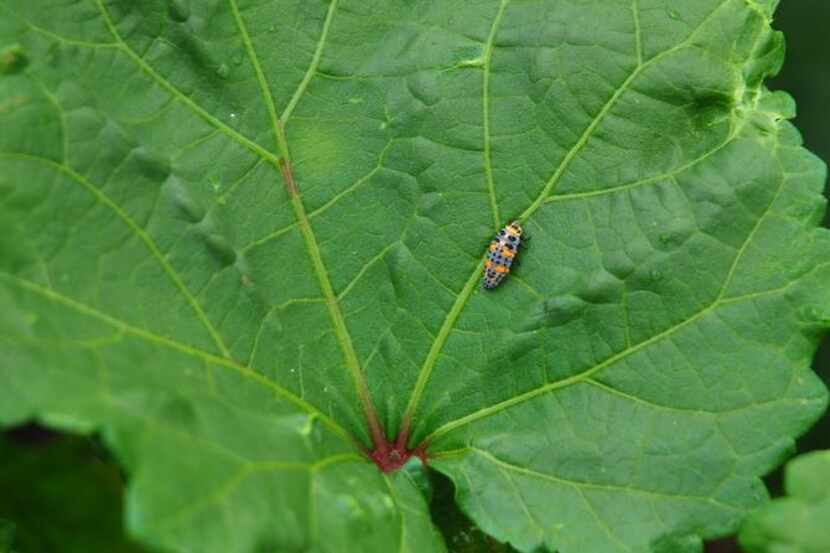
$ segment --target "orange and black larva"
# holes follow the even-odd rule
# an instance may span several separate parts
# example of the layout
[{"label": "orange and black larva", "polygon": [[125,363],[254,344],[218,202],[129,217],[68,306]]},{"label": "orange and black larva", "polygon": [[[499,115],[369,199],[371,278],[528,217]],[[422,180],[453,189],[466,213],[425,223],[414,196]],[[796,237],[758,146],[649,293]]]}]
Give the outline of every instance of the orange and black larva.
[{"label": "orange and black larva", "polygon": [[513,221],[498,232],[491,242],[488,249],[483,280],[483,289],[491,289],[497,287],[508,274],[521,245],[523,231],[518,221]]}]

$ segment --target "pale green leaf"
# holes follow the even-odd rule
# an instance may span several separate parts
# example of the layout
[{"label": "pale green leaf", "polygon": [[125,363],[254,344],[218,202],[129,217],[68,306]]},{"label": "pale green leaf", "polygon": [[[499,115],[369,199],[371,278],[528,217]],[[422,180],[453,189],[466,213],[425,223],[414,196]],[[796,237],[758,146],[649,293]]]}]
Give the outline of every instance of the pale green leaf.
[{"label": "pale green leaf", "polygon": [[753,512],[741,528],[740,541],[747,553],[822,553],[830,550],[830,528],[828,524],[830,517],[830,451],[819,451],[800,456],[787,464],[785,477],[786,497],[777,499]]}]

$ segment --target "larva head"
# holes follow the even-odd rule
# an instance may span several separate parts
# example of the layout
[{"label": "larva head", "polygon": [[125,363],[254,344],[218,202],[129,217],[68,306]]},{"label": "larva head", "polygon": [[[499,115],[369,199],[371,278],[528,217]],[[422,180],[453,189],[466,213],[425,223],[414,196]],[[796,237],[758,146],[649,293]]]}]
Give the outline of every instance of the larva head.
[{"label": "larva head", "polygon": [[503,239],[507,241],[513,248],[517,248],[520,243],[523,230],[517,221],[513,221],[503,229],[505,233]]},{"label": "larva head", "polygon": [[521,236],[523,232],[523,230],[521,226],[518,221],[514,221],[509,224],[507,228],[509,233],[516,234],[514,235]]}]

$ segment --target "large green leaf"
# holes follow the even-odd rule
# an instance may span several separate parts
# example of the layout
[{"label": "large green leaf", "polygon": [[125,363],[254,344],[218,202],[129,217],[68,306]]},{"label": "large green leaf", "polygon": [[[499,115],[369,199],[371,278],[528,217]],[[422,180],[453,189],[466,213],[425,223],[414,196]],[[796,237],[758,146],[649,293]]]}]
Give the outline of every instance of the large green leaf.
[{"label": "large green leaf", "polygon": [[[543,546],[565,553],[700,550],[700,539],[733,532],[742,515],[766,496],[758,477],[775,466],[826,404],[825,390],[809,370],[809,360],[830,317],[830,235],[815,228],[823,213],[824,166],[801,147],[790,98],[762,86],[783,59],[782,39],[769,28],[774,0],[497,0],[428,2],[399,0],[1,0],[0,6],[0,422],[8,424],[35,417],[57,427],[100,432],[131,475],[127,503],[128,528],[145,542],[181,551],[442,551],[413,471],[394,471],[415,452],[456,483],[456,501],[483,531],[526,552]],[[513,277],[491,294],[479,290],[483,248],[494,229],[517,217],[534,237]]]},{"label": "large green leaf", "polygon": [[822,553],[830,550],[830,529],[827,524],[830,519],[830,451],[821,451],[802,455],[786,465],[786,490],[788,497],[777,499],[752,513],[741,529],[740,540],[747,553]]}]

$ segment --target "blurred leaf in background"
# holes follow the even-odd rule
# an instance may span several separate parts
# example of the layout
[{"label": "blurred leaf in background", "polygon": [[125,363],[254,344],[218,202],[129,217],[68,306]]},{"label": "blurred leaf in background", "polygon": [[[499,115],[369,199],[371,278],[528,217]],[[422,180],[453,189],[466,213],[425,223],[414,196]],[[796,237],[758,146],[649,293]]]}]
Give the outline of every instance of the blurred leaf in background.
[{"label": "blurred leaf in background", "polygon": [[786,485],[787,497],[777,499],[759,509],[748,518],[740,533],[740,541],[747,553],[824,553],[830,550],[830,532],[827,527],[830,516],[830,450],[801,455],[786,465]]},{"label": "blurred leaf in background", "polygon": [[141,553],[145,550],[128,542],[123,534],[122,515],[122,482],[115,464],[98,458],[99,452],[89,438],[55,435],[46,439],[30,440],[31,431],[27,430],[0,435],[0,546],[0,553],[12,551],[19,553]]},{"label": "blurred leaf in background", "polygon": [[0,553],[11,553],[15,527],[11,521],[0,519]]}]

